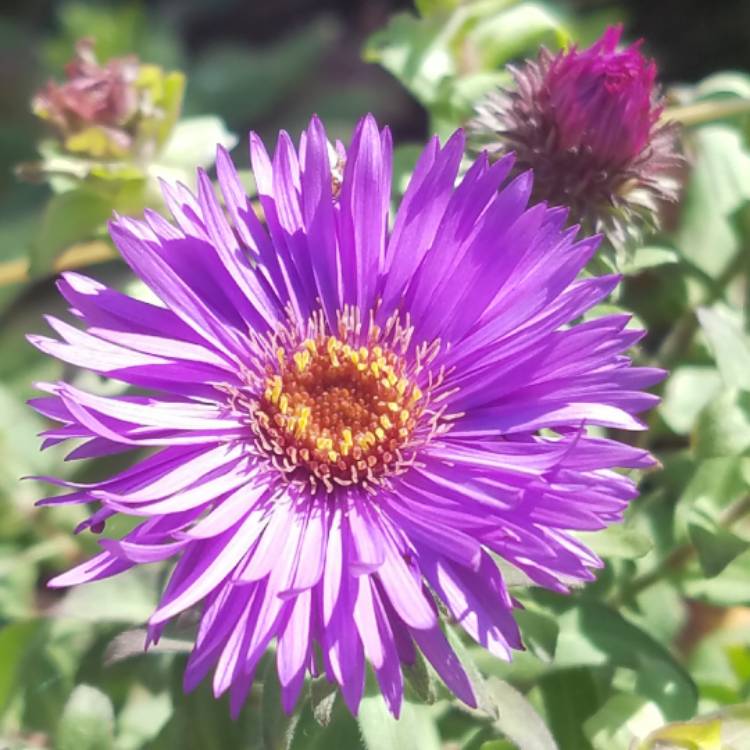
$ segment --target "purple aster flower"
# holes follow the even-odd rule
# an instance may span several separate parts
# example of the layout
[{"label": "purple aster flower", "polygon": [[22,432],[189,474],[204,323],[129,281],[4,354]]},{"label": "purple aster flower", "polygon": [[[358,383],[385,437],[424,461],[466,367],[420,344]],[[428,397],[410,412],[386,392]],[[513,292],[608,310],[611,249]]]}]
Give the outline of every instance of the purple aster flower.
[{"label": "purple aster flower", "polygon": [[657,71],[655,63],[641,55],[641,41],[619,51],[622,26],[609,27],[596,44],[582,51],[574,47],[554,55],[542,48],[538,59],[525,62],[519,69],[512,69],[516,88],[494,92],[478,109],[478,117],[472,124],[477,140],[495,149],[516,151],[516,172],[532,168],[535,174],[534,198],[570,208],[572,217],[590,230],[604,232],[615,247],[624,247],[646,227],[657,229],[659,203],[677,199],[676,169],[682,162],[675,150],[676,125],[662,123],[663,102],[655,87]]},{"label": "purple aster flower", "polygon": [[223,209],[205,172],[199,171],[197,196],[182,186],[163,187],[174,224],[147,210],[144,221],[117,217],[110,231],[126,262],[160,300],[160,305],[131,298],[77,273],[66,273],[58,284],[82,328],[49,317],[58,338],[31,337],[42,352],[136,387],[140,395],[98,396],[61,381],[40,386],[49,394],[32,402],[36,410],[61,424],[45,433],[45,446],[76,438],[73,460],[148,447],[151,452],[125,471],[87,486],[58,480],[69,492],[42,502],[97,504],[83,528],[100,533],[115,513],[142,519],[124,538],[101,538],[102,553],[50,582],[55,587],[71,586],[112,576],[142,564],[174,559],[174,569],[149,624],[149,642],[156,642],[169,620],[198,607],[200,620],[183,682],[189,691],[212,670],[215,694],[230,692],[233,713],[241,710],[259,660],[273,640],[285,710],[292,711],[307,672],[339,684],[350,710],[357,712],[369,661],[390,711],[398,716],[403,696],[402,668],[421,650],[451,691],[470,706],[476,704],[471,684],[441,629],[438,600],[470,636],[503,660],[522,645],[512,612],[515,603],[494,558],[498,556],[539,585],[564,593],[572,582],[589,580],[601,561],[572,534],[618,521],[637,488],[616,467],[642,468],[653,464],[647,452],[585,432],[588,424],[630,430],[644,427],[634,416],[657,400],[640,390],[661,378],[658,370],[631,367],[624,353],[642,334],[626,328],[627,316],[609,316],[569,325],[613,290],[618,277],[576,278],[597,247],[597,238],[575,241],[576,229],[563,230],[566,211],[528,204],[533,178],[526,172],[501,188],[514,165],[510,155],[491,165],[483,154],[455,187],[465,141],[460,131],[443,145],[433,138],[419,160],[392,226],[388,223],[392,158],[390,133],[368,116],[359,123],[348,151],[331,149],[321,122],[314,117],[297,148],[284,131],[271,158],[256,134],[250,137],[252,165],[266,224],[259,222],[227,153],[219,147],[217,165]]}]

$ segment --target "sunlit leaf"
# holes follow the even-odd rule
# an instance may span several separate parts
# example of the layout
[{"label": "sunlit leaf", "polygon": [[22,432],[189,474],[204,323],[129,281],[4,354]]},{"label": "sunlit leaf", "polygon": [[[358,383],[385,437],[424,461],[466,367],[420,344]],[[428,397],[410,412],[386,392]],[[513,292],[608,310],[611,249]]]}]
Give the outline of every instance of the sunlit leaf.
[{"label": "sunlit leaf", "polygon": [[358,719],[360,730],[367,750],[392,750],[396,748],[418,748],[422,750],[441,750],[441,741],[435,722],[427,706],[404,702],[400,717],[397,721],[389,712],[382,697],[378,695],[366,695],[362,700],[359,710]]},{"label": "sunlit leaf", "polygon": [[110,699],[102,692],[91,686],[83,684],[76,687],[64,709],[57,732],[56,749],[61,750],[109,750],[113,747],[114,737],[114,711]]},{"label": "sunlit leaf", "polygon": [[596,532],[579,532],[575,535],[594,552],[603,557],[630,559],[635,559],[645,556],[652,548],[653,544],[651,539],[644,533],[627,524],[621,523]]},{"label": "sunlit leaf", "polygon": [[698,415],[707,403],[723,389],[722,378],[714,367],[683,365],[672,371],[666,382],[664,395],[659,408],[659,413],[671,430],[680,435],[686,435],[691,431]]},{"label": "sunlit leaf", "polygon": [[34,241],[31,259],[30,274],[37,275],[48,272],[51,268],[56,257],[64,248],[76,242],[92,238],[103,232],[105,223],[112,213],[113,203],[109,197],[85,187],[55,195],[50,201],[42,218],[40,228]]},{"label": "sunlit leaf", "polygon": [[494,722],[496,727],[515,743],[519,750],[558,750],[558,747],[543,720],[524,695],[509,684],[492,677],[487,683],[487,689],[496,708],[498,718]]},{"label": "sunlit leaf", "polygon": [[643,738],[653,729],[663,724],[664,718],[658,707],[641,696],[624,693],[614,693],[594,715],[587,719],[584,725],[584,732],[595,750],[630,750],[633,741]]},{"label": "sunlit leaf", "polygon": [[721,374],[727,386],[750,391],[750,339],[730,320],[719,312],[706,308],[700,308],[697,312],[698,318],[717,362]]},{"label": "sunlit leaf", "polygon": [[643,743],[637,746],[636,750],[743,750],[750,746],[750,703],[726,708],[690,722],[670,724],[650,734]]},{"label": "sunlit leaf", "polygon": [[704,272],[714,277],[721,275],[739,248],[739,240],[729,218],[750,198],[750,155],[744,146],[738,131],[723,125],[710,125],[694,131],[691,136],[696,152],[695,162],[683,202],[681,223],[677,233],[677,247],[688,259]]}]

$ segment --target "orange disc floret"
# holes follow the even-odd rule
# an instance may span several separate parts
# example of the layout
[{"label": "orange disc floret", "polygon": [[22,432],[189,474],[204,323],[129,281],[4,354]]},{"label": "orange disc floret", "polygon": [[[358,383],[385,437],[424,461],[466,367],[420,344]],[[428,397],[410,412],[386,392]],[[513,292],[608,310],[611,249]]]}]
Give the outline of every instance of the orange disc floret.
[{"label": "orange disc floret", "polygon": [[409,439],[419,417],[422,392],[408,377],[404,358],[380,345],[355,347],[333,336],[306,339],[295,351],[277,350],[278,369],[268,375],[256,415],[268,448],[284,459],[283,466],[291,472],[304,468],[331,490],[334,483],[345,484],[371,481],[394,470],[403,459],[401,451]]}]

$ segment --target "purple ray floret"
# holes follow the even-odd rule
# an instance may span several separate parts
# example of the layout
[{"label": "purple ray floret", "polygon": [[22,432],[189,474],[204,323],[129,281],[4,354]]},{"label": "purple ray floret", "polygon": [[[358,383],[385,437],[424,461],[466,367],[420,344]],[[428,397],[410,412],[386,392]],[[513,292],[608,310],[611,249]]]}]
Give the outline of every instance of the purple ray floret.
[{"label": "purple ray floret", "polygon": [[171,560],[172,573],[149,623],[149,642],[157,641],[168,621],[193,608],[201,614],[184,681],[189,691],[212,671],[214,693],[229,692],[235,715],[245,702],[258,662],[273,642],[285,709],[292,711],[307,673],[337,682],[351,711],[357,711],[369,662],[391,713],[399,715],[404,689],[402,669],[421,650],[453,694],[475,706],[472,686],[441,628],[438,599],[471,637],[503,660],[523,646],[512,613],[515,604],[495,559],[500,558],[539,585],[562,593],[602,563],[571,532],[600,529],[619,520],[637,488],[617,467],[646,468],[654,462],[646,452],[587,432],[589,426],[642,430],[636,414],[652,406],[656,398],[642,391],[663,376],[658,370],[632,367],[625,352],[642,334],[627,327],[628,316],[606,316],[571,325],[613,290],[617,277],[578,278],[599,242],[564,228],[565,212],[528,203],[533,181],[527,172],[508,182],[513,156],[491,163],[482,154],[456,185],[465,139],[459,131],[444,144],[433,138],[421,155],[399,210],[389,222],[392,160],[391,135],[369,116],[359,122],[348,150],[330,145],[322,123],[314,117],[297,145],[282,131],[272,157],[254,134],[249,146],[263,220],[259,219],[226,152],[219,147],[217,169],[223,207],[206,173],[199,171],[197,195],[180,185],[163,187],[173,222],[147,211],[143,220],[116,217],[110,232],[123,257],[159,302],[139,301],[77,273],[65,273],[58,285],[79,325],[48,318],[57,337],[31,336],[37,348],[65,362],[129,384],[141,395],[95,395],[62,381],[39,386],[46,393],[31,404],[58,425],[44,434],[45,446],[75,439],[71,458],[89,458],[143,448],[136,463],[118,474],[87,486],[53,479],[67,490],[43,503],[95,503],[95,511],[81,527],[100,534],[113,514],[133,515],[140,523],[122,538],[101,538],[102,553],[52,580],[62,588],[112,576],[142,564]]}]

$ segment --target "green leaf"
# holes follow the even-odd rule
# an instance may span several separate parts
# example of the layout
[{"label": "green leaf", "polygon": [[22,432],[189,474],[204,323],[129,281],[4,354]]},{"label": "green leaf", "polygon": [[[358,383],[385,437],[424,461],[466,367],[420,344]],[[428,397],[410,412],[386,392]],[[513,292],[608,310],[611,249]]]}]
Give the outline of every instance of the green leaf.
[{"label": "green leaf", "polygon": [[145,744],[155,738],[166,724],[172,713],[172,703],[167,692],[153,694],[140,685],[136,685],[129,694],[126,704],[117,717],[117,731],[116,750],[141,750]]},{"label": "green leaf", "polygon": [[679,262],[679,255],[674,248],[654,246],[644,246],[639,248],[627,258],[620,268],[623,274],[630,275],[634,275],[648,269]]},{"label": "green leaf", "polygon": [[335,684],[330,683],[325,677],[319,677],[309,680],[310,703],[313,715],[317,723],[322,727],[327,727],[331,721],[338,692]]},{"label": "green leaf", "polygon": [[337,700],[334,704],[330,720],[326,726],[321,726],[315,719],[309,706],[303,706],[300,719],[292,744],[292,750],[332,750],[340,748],[344,750],[365,750],[357,722],[342,700]]},{"label": "green leaf", "polygon": [[697,155],[683,201],[681,223],[677,233],[677,246],[690,261],[707,274],[715,278],[723,272],[738,250],[739,242],[730,218],[750,197],[750,155],[745,148],[737,131],[724,125],[709,125],[691,132],[691,140]]},{"label": "green leaf", "polygon": [[677,541],[685,541],[688,537],[688,525],[695,520],[696,514],[715,518],[733,503],[742,499],[748,492],[748,460],[735,457],[717,457],[706,459],[698,464],[676,507],[674,519],[674,535]]},{"label": "green leaf", "polygon": [[413,692],[415,697],[421,702],[427,704],[435,703],[438,699],[437,684],[433,671],[428,668],[426,661],[420,652],[417,650],[414,663],[410,665],[403,665],[402,670],[406,683]]},{"label": "green leaf", "polygon": [[716,577],[709,579],[705,578],[700,568],[696,565],[693,576],[683,581],[682,585],[685,596],[692,599],[697,599],[721,607],[743,606],[750,605],[750,589],[747,584],[750,579],[750,552],[744,552],[737,557]]},{"label": "green leaf", "polygon": [[706,406],[699,416],[695,427],[694,438],[694,449],[697,460],[743,455],[750,449],[750,394],[730,389],[725,391]]},{"label": "green leaf", "polygon": [[32,248],[29,273],[33,275],[41,275],[51,271],[54,260],[61,251],[70,245],[83,240],[92,238],[103,231],[104,225],[112,213],[113,203],[109,197],[84,187],[53,195],[46,208]]},{"label": "green leaf", "polygon": [[465,43],[479,59],[482,68],[490,70],[500,68],[509,60],[522,55],[524,51],[531,49],[540,44],[555,47],[562,45],[570,36],[560,17],[551,10],[550,6],[535,2],[521,2],[510,7],[499,13],[488,13],[482,17],[467,34]]},{"label": "green leaf", "polygon": [[696,511],[691,516],[691,522],[688,527],[690,539],[696,549],[701,567],[706,577],[711,578],[719,574],[737,557],[750,547],[750,541],[741,538],[727,529],[723,528],[717,523],[717,519],[706,514],[700,514]]},{"label": "green leaf", "polygon": [[583,668],[574,669],[561,669],[546,675],[539,680],[538,685],[542,698],[548,725],[558,743],[560,750],[593,750],[583,731],[583,724],[596,710],[601,701],[591,670]]},{"label": "green leaf", "polygon": [[435,101],[440,81],[456,72],[455,62],[449,47],[451,33],[443,28],[442,18],[419,19],[408,13],[400,13],[392,16],[387,26],[371,36],[363,53],[367,62],[377,62],[403,83],[410,92],[422,103],[428,105]]},{"label": "green leaf", "polygon": [[261,713],[260,717],[264,750],[290,750],[299,718],[299,713],[289,716],[282,709],[281,694],[281,687],[277,672],[275,654],[270,654],[263,675],[263,692]]},{"label": "green leaf", "polygon": [[559,750],[543,720],[524,695],[509,684],[496,678],[490,678],[486,683],[488,692],[496,708],[498,718],[494,723],[499,730],[515,743],[519,750]]},{"label": "green leaf", "polygon": [[395,719],[388,710],[382,697],[377,695],[366,695],[361,701],[358,717],[359,727],[367,750],[393,750],[397,748],[419,748],[419,750],[441,750],[441,743],[436,724],[427,706],[404,702],[399,720]]},{"label": "green leaf", "polygon": [[552,662],[555,653],[559,631],[558,621],[547,613],[527,608],[516,610],[514,616],[521,631],[523,642],[530,651],[541,660],[545,662]]},{"label": "green leaf", "polygon": [[559,617],[560,631],[555,659],[556,666],[576,668],[590,666],[625,667],[637,676],[637,693],[657,704],[667,719],[687,719],[693,714],[697,700],[696,689],[689,675],[667,650],[646,632],[627,620],[620,614],[595,601],[580,601]]},{"label": "green leaf", "polygon": [[705,750],[745,750],[750,744],[750,703],[727,707],[689,722],[670,724],[655,731],[647,737],[645,741],[637,746],[635,750]]},{"label": "green leaf", "polygon": [[666,382],[664,396],[659,408],[660,415],[672,431],[679,435],[686,435],[691,432],[700,412],[722,389],[722,379],[715,367],[684,365],[672,371]]},{"label": "green leaf", "polygon": [[719,368],[721,374],[727,386],[750,391],[750,340],[733,322],[719,312],[706,308],[698,308],[697,315],[700,323],[706,336]]},{"label": "green leaf", "polygon": [[107,621],[140,624],[144,623],[154,610],[158,602],[157,589],[158,570],[141,566],[121,574],[116,577],[93,582],[71,589],[55,608],[55,615],[86,621],[99,622]]},{"label": "green leaf", "polygon": [[[469,88],[486,90],[486,84],[509,59],[536,48],[541,41],[562,43],[568,36],[559,18],[543,4],[535,2],[515,2],[511,0],[478,0],[471,3],[458,3],[452,13],[434,13],[418,18],[406,13],[394,15],[385,29],[376,32],[368,41],[364,54],[366,60],[379,63],[400,80],[415,97],[432,111],[433,125],[438,122],[442,129],[449,130],[445,112],[456,106],[448,101],[463,87],[462,79],[474,79]],[[433,4],[441,0],[424,0]],[[454,129],[459,121],[452,121]]]},{"label": "green leaf", "polygon": [[220,117],[212,115],[205,115],[180,120],[175,126],[168,140],[158,158],[158,163],[150,166],[149,169],[152,174],[161,174],[175,169],[189,172],[191,177],[198,166],[206,168],[214,163],[217,143],[222,145],[229,151],[238,143],[237,136],[229,131]]},{"label": "green leaf", "polygon": [[76,687],[64,709],[57,732],[56,750],[110,750],[113,746],[114,710],[108,697],[96,688],[83,684]]},{"label": "green leaf", "polygon": [[653,548],[653,542],[645,533],[633,528],[624,522],[595,532],[577,532],[575,536],[599,556],[610,558],[635,559],[645,556]]},{"label": "green leaf", "polygon": [[20,668],[26,654],[37,634],[41,624],[37,621],[27,621],[25,622],[17,622],[0,629],[0,716],[3,714],[15,690]]},{"label": "green leaf", "polygon": [[462,0],[415,0],[415,5],[420,14],[425,17],[435,14],[448,12],[455,9]]},{"label": "green leaf", "polygon": [[711,75],[701,81],[695,88],[696,98],[703,99],[721,96],[731,95],[739,98],[750,99],[750,76],[745,73],[734,71],[722,71]]},{"label": "green leaf", "polygon": [[641,696],[618,692],[611,696],[601,708],[583,724],[583,729],[594,750],[630,750],[634,740],[643,739],[650,731],[663,724],[664,718],[658,707]]}]

